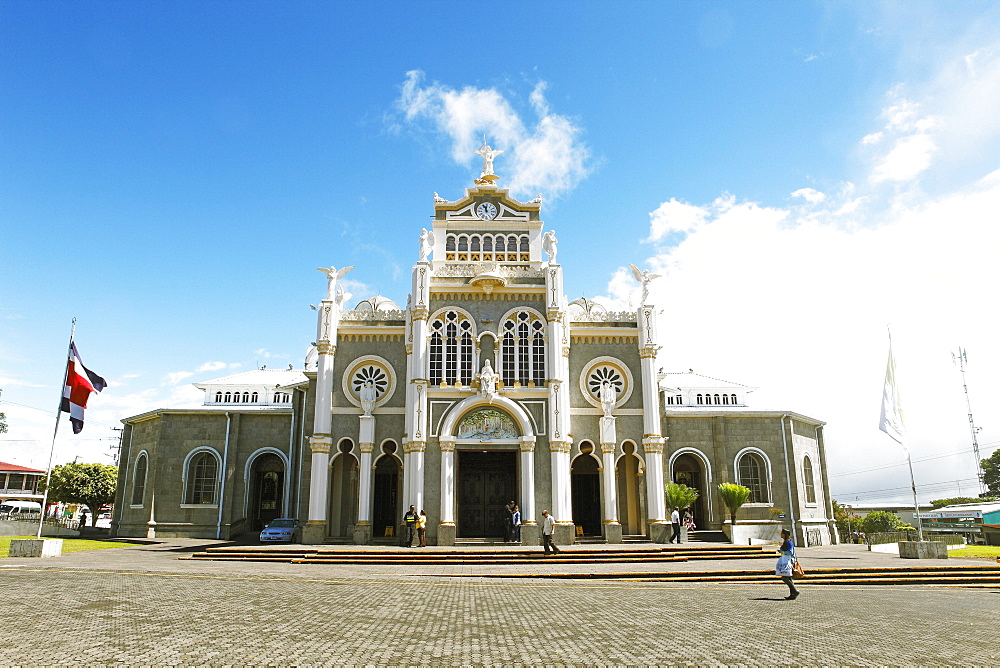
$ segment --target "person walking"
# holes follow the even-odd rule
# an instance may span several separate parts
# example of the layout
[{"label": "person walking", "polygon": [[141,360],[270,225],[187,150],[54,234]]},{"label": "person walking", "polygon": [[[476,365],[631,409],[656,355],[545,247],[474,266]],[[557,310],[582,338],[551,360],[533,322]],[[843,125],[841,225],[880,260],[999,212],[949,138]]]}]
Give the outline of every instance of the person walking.
[{"label": "person walking", "polygon": [[786,529],[781,529],[781,535],[783,542],[779,551],[780,555],[776,565],[775,572],[780,578],[789,588],[789,595],[785,597],[788,600],[793,600],[798,597],[799,592],[794,585],[792,574],[792,567],[796,560],[794,543],[791,539],[791,535],[790,531]]},{"label": "person walking", "polygon": [[519,507],[515,505],[512,517],[513,528],[512,529],[512,542],[520,543],[521,539],[521,513]]},{"label": "person walking", "polygon": [[416,524],[418,539],[418,547],[426,547],[426,529],[427,519],[425,510],[422,509],[419,514]]},{"label": "person walking", "polygon": [[412,547],[413,540],[418,518],[414,505],[410,505],[408,511],[404,516],[403,520],[407,534],[405,545],[405,547]]},{"label": "person walking", "polygon": [[542,510],[542,538],[545,555],[552,553],[559,554],[560,550],[552,541],[555,525],[556,523],[553,517],[549,514],[548,510]]},{"label": "person walking", "polygon": [[668,542],[673,543],[675,538],[677,543],[681,544],[681,524],[680,515],[678,509],[674,508],[671,513],[671,523],[673,534]]}]

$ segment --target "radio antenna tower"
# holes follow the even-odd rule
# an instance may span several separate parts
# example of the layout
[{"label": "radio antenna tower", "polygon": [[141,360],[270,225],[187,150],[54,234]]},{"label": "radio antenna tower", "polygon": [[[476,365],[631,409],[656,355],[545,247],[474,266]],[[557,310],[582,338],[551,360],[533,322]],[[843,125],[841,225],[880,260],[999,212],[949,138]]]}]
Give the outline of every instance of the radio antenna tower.
[{"label": "radio antenna tower", "polygon": [[958,347],[958,354],[952,353],[953,361],[959,368],[962,376],[963,388],[967,403],[969,424],[972,437],[972,442],[976,465],[977,478],[979,481],[981,494],[985,494],[987,490],[984,483],[979,446],[977,438],[977,434],[980,429],[975,426],[971,407],[971,403],[967,386],[965,372],[965,366],[967,363],[967,356],[964,348]]}]

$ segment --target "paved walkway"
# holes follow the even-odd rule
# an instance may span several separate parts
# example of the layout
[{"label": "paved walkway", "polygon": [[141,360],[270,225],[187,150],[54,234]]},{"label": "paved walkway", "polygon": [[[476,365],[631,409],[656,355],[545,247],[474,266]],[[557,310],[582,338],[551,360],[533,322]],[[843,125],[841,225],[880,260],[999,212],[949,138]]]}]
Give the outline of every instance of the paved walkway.
[{"label": "paved walkway", "polygon": [[[216,543],[212,541],[172,540],[157,544],[72,554],[54,560],[0,559],[6,623],[0,626],[0,664],[415,664],[697,664],[701,665],[848,664],[1000,665],[996,622],[1000,590],[915,586],[803,586],[799,600],[784,601],[784,586],[600,582],[596,581],[515,581],[460,577],[438,578],[413,577],[419,573],[444,572],[448,567],[339,566],[188,561],[175,557]],[[862,545],[801,550],[805,568],[829,566],[967,565],[965,560],[913,562],[866,551]],[[675,570],[751,568],[771,569],[769,560],[657,563],[657,568]]]}]

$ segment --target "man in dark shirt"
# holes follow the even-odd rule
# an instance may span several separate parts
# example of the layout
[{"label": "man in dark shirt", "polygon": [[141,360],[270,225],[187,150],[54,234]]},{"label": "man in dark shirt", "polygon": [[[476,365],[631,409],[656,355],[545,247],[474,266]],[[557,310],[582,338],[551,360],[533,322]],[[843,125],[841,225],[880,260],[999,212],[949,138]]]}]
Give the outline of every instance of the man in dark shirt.
[{"label": "man in dark shirt", "polygon": [[405,547],[412,547],[412,544],[415,532],[418,516],[415,510],[415,506],[411,505],[408,511],[404,516],[403,521],[405,525],[407,538]]}]

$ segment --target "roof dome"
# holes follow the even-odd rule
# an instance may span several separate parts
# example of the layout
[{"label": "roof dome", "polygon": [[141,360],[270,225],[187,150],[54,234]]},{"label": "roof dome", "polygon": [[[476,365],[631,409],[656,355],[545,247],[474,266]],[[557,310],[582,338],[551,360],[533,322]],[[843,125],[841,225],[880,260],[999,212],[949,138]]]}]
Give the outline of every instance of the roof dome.
[{"label": "roof dome", "polygon": [[380,295],[377,295],[360,302],[356,305],[354,310],[359,311],[373,312],[380,311],[397,311],[402,309],[392,300]]}]

